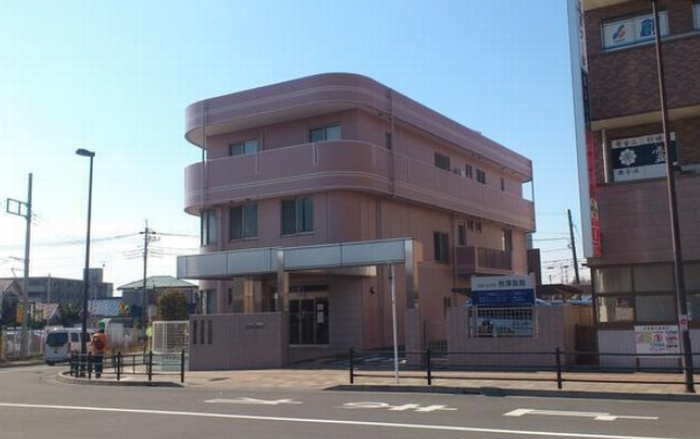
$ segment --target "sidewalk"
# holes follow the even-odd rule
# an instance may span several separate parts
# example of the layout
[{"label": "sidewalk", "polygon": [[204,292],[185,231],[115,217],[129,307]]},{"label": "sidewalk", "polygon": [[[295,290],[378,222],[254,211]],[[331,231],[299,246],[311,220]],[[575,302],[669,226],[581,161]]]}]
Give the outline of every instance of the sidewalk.
[{"label": "sidewalk", "polygon": [[[175,386],[214,388],[224,390],[258,390],[262,389],[315,391],[326,390],[386,392],[409,392],[463,394],[480,394],[492,396],[532,396],[681,401],[700,402],[700,394],[687,394],[682,374],[635,373],[631,374],[580,373],[568,373],[564,375],[563,389],[559,390],[551,372],[522,373],[502,372],[451,372],[441,371],[428,387],[423,373],[402,372],[397,385],[392,372],[372,372],[370,376],[355,376],[355,384],[350,384],[348,371],[336,369],[311,369],[290,368],[285,369],[185,372],[185,384],[180,384],[180,374],[155,375],[149,384],[146,375],[124,375],[119,383],[114,374],[106,373],[99,379],[72,378],[62,373],[62,380],[80,384]],[[565,379],[606,381],[601,383],[581,382],[569,382]],[[665,384],[643,384],[642,381],[659,381]],[[624,380],[630,383],[609,382],[615,380]]]}]

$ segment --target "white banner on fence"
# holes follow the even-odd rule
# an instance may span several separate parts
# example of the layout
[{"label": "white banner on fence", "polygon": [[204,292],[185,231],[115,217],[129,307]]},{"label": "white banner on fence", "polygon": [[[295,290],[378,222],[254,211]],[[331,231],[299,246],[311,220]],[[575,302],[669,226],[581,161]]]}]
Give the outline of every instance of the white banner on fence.
[{"label": "white banner on fence", "polygon": [[650,354],[676,354],[680,353],[679,336],[679,330],[677,325],[635,325],[635,337],[636,353],[645,355]]}]

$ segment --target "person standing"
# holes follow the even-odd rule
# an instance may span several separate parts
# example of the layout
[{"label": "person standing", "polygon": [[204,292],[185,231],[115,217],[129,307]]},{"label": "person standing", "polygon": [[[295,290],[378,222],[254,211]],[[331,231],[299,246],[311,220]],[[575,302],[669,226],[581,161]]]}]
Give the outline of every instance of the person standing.
[{"label": "person standing", "polygon": [[96,378],[100,378],[103,370],[103,361],[105,352],[107,348],[107,337],[103,328],[100,328],[97,333],[92,336],[91,343],[91,350],[93,358],[94,365]]}]

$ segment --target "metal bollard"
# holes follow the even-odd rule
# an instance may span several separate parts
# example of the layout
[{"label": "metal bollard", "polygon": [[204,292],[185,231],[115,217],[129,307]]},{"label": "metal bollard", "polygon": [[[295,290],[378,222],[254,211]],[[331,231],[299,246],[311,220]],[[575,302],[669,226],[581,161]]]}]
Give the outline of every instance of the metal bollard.
[{"label": "metal bollard", "polygon": [[181,371],[180,382],[184,384],[185,378],[185,352],[182,348],[181,353],[180,363]]},{"label": "metal bollard", "polygon": [[121,370],[122,356],[121,351],[119,351],[117,352],[116,363],[116,371],[117,381],[120,381],[121,374]]},{"label": "metal bollard", "polygon": [[557,347],[555,351],[556,359],[556,369],[557,383],[557,387],[560,391],[561,390],[563,386],[561,362],[561,351],[559,347]]},{"label": "metal bollard", "polygon": [[429,386],[432,385],[432,379],[431,358],[431,351],[429,347],[426,351],[427,371],[427,383]]},{"label": "metal bollard", "polygon": [[149,382],[152,381],[152,376],[153,356],[153,352],[149,350],[148,355],[148,363],[147,367],[148,375],[148,380]]},{"label": "metal bollard", "polygon": [[350,348],[349,353],[349,374],[350,384],[354,384],[354,348]]}]

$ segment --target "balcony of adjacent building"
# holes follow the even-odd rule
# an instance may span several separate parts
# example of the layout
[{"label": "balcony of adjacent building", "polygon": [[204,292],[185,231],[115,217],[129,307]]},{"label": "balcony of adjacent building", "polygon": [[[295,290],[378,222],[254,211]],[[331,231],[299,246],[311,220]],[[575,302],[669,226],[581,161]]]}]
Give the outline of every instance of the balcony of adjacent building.
[{"label": "balcony of adjacent building", "polygon": [[456,247],[455,262],[455,270],[457,275],[467,277],[474,275],[503,275],[512,274],[513,270],[513,260],[511,251],[507,251],[479,246]]},{"label": "balcony of adjacent building", "polygon": [[436,168],[434,163],[416,159],[369,142],[343,139],[297,145],[209,160],[191,165],[185,170],[185,208],[192,213],[198,212],[204,203],[212,205],[256,199],[273,198],[331,190],[353,190],[391,196],[498,222],[529,231],[534,230],[534,207],[532,202],[511,192],[502,190],[496,185],[486,185],[460,174]]}]

